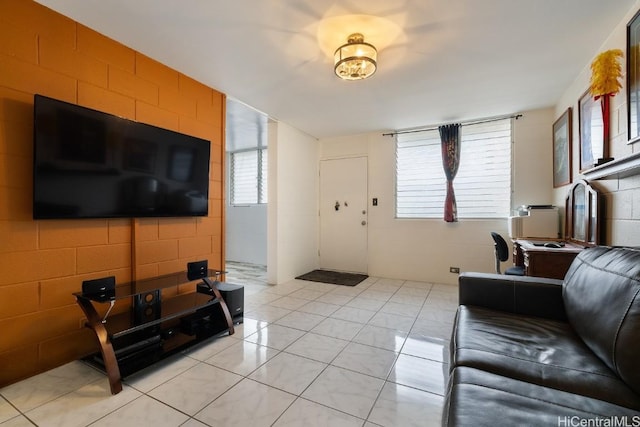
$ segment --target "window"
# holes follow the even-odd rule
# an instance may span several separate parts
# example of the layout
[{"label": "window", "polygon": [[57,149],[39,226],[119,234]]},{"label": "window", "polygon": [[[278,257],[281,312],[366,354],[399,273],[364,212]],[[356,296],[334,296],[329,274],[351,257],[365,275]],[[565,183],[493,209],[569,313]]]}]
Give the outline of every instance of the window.
[{"label": "window", "polygon": [[[511,189],[511,118],[488,122],[461,126],[461,146],[460,163],[454,183],[454,188],[459,218],[496,218],[509,216]],[[422,132],[398,134],[396,138],[396,218],[442,218],[446,193],[446,178],[443,170],[441,153],[439,131],[435,129]]]},{"label": "window", "polygon": [[253,150],[234,152],[230,154],[230,199],[232,205],[242,205],[267,203],[267,149],[257,149]]}]

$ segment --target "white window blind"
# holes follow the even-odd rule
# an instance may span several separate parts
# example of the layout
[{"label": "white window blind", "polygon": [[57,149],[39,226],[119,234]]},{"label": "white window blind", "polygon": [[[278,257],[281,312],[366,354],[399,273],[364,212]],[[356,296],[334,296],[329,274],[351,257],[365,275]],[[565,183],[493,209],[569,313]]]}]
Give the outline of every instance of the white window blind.
[{"label": "white window blind", "polygon": [[232,205],[241,205],[267,203],[267,149],[245,151],[230,153],[230,197]]},{"label": "white window blind", "polygon": [[[462,125],[461,131],[460,164],[454,182],[454,188],[457,205],[458,218],[492,218],[507,217],[510,211],[511,181],[511,119],[502,119],[484,123]],[[396,135],[396,218],[443,218],[446,191],[446,178],[443,170],[439,134],[437,129],[423,132],[400,134]]]},{"label": "white window blind", "polygon": [[259,203],[267,203],[268,197],[268,178],[267,174],[268,168],[268,158],[266,149],[261,149],[263,150],[259,150],[260,163],[259,174]]}]

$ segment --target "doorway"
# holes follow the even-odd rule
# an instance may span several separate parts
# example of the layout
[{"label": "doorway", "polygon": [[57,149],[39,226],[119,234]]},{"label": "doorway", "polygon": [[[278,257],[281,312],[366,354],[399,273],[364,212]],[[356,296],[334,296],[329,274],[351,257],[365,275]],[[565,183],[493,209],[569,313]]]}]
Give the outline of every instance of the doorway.
[{"label": "doorway", "polygon": [[[268,193],[267,170],[268,134],[267,130],[268,116],[231,98],[227,98],[226,113],[226,173],[225,182],[227,186],[225,225],[225,247],[226,263],[229,267],[238,266],[238,269],[259,270],[267,268],[267,203]],[[232,272],[231,277],[237,272]]]},{"label": "doorway", "polygon": [[366,274],[368,269],[368,166],[366,157],[355,157],[338,159],[324,160],[320,161],[320,265],[322,269]]}]

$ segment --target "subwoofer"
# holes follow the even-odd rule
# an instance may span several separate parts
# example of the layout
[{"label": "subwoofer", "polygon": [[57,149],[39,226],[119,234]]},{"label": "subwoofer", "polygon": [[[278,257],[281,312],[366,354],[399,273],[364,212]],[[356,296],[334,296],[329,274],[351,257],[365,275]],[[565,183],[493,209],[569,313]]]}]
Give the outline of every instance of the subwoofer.
[{"label": "subwoofer", "polygon": [[233,323],[243,323],[244,299],[244,287],[240,285],[237,285],[224,282],[218,282],[216,286],[227,306],[231,315]]}]

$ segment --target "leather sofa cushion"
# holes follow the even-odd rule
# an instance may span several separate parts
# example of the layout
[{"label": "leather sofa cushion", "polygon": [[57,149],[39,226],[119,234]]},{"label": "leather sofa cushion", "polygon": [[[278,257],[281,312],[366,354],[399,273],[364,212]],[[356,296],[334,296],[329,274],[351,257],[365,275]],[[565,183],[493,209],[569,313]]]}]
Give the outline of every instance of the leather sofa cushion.
[{"label": "leather sofa cushion", "polygon": [[635,420],[640,423],[640,416],[638,412],[603,401],[529,383],[466,367],[456,367],[453,371],[450,380],[446,402],[443,414],[443,425],[454,426],[492,427],[505,425],[516,426],[529,426],[588,425],[577,423],[604,417],[623,420],[625,416],[629,426]]},{"label": "leather sofa cushion", "polygon": [[635,393],[619,378],[587,347],[566,322],[514,314],[471,306],[460,306],[458,310],[451,343],[451,369],[460,366],[471,367],[512,378],[609,402],[626,407],[640,409],[640,397]]},{"label": "leather sofa cushion", "polygon": [[595,247],[583,251],[578,255],[567,272],[563,285],[563,298],[569,322],[588,347],[627,383],[631,388],[640,394],[640,250],[627,248]]}]

